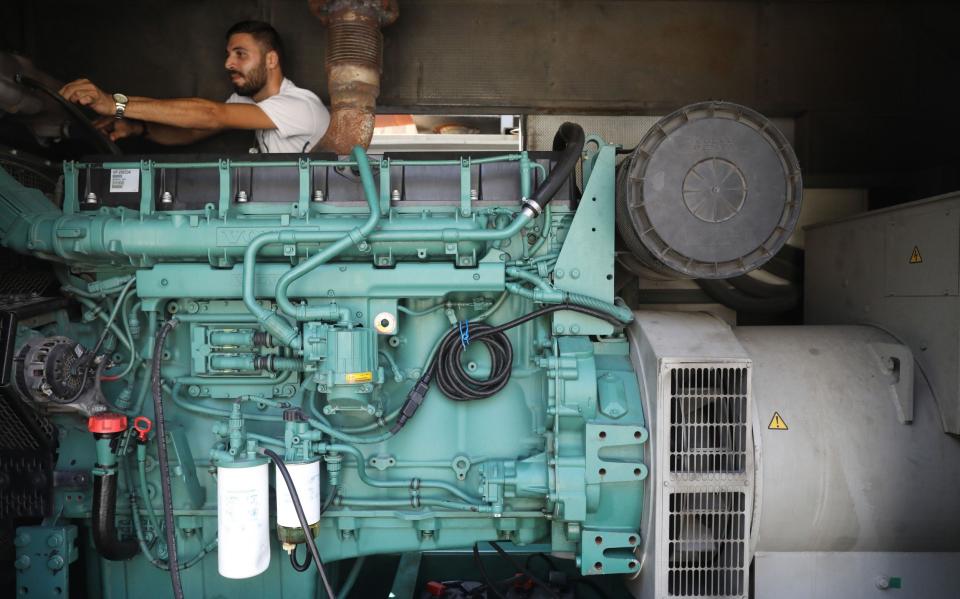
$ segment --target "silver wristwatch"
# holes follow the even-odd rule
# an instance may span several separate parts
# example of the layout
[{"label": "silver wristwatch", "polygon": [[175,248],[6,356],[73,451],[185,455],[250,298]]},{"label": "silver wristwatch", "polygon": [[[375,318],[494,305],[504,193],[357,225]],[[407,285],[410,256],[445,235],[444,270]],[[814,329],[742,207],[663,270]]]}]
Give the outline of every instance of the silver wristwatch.
[{"label": "silver wristwatch", "polygon": [[113,99],[115,103],[115,119],[122,119],[124,115],[128,101],[128,97],[121,93],[113,93]]}]

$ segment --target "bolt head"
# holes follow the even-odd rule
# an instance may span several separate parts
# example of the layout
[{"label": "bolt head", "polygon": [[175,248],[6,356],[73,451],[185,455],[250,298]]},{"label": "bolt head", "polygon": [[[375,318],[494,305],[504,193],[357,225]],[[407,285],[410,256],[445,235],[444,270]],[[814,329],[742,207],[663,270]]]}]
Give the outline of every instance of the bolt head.
[{"label": "bolt head", "polygon": [[64,567],[64,562],[63,558],[59,555],[54,555],[48,560],[47,565],[51,570],[58,571]]}]

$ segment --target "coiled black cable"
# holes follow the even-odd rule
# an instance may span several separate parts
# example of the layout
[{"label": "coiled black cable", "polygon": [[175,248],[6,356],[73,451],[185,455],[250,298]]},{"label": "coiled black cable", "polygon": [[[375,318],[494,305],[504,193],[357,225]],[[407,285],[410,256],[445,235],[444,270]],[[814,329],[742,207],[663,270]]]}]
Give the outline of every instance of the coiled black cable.
[{"label": "coiled black cable", "polygon": [[513,349],[505,331],[547,314],[563,310],[578,312],[609,322],[619,329],[625,324],[608,313],[582,306],[571,304],[558,304],[546,306],[498,326],[491,326],[480,323],[470,325],[469,342],[482,341],[491,353],[491,372],[486,380],[476,379],[465,371],[461,359],[466,341],[462,340],[459,328],[452,328],[442,340],[434,357],[408,395],[391,430],[394,435],[401,430],[422,404],[435,376],[442,392],[452,400],[463,401],[487,398],[502,390],[509,381],[512,371]]},{"label": "coiled black cable", "polygon": [[161,378],[160,374],[164,343],[167,336],[179,323],[178,319],[173,318],[163,324],[157,334],[153,350],[152,362],[151,385],[154,406],[158,455],[160,471],[164,521],[168,553],[168,564],[173,592],[175,599],[184,599],[177,556],[176,531],[174,521],[167,441],[161,391]]},{"label": "coiled black cable", "polygon": [[486,346],[491,355],[491,371],[486,380],[479,380],[468,374],[463,367],[461,360],[465,347],[458,328],[451,329],[442,340],[435,357],[424,376],[435,376],[439,388],[448,398],[460,401],[465,401],[489,398],[503,389],[509,381],[512,372],[513,350],[511,343],[505,332],[510,329],[547,314],[563,310],[575,311],[599,318],[611,323],[618,327],[622,327],[623,323],[606,313],[589,308],[570,304],[559,304],[544,307],[501,325],[492,326],[479,323],[469,325],[469,342],[479,341]]},{"label": "coiled black cable", "polygon": [[488,398],[499,392],[509,382],[513,357],[513,348],[505,333],[489,325],[478,323],[469,326],[471,341],[477,341],[486,346],[491,358],[491,369],[487,380],[479,380],[467,374],[463,368],[461,360],[465,347],[458,330],[451,330],[442,340],[435,360],[437,385],[446,396],[457,401],[466,401]]}]

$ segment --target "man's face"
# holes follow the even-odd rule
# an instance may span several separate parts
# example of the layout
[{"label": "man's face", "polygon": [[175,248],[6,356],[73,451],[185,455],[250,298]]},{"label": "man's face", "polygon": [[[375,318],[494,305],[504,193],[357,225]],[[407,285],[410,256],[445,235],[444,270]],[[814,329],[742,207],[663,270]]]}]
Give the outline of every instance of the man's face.
[{"label": "man's face", "polygon": [[255,95],[267,84],[267,69],[264,50],[252,35],[247,33],[238,33],[231,36],[227,42],[225,67],[229,74],[233,85],[237,94],[250,97]]}]

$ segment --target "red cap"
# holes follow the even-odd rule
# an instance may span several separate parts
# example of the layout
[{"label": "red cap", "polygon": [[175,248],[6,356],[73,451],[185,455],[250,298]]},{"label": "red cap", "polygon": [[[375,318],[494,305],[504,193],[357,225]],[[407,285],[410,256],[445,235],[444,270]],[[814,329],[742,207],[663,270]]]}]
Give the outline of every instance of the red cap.
[{"label": "red cap", "polygon": [[426,590],[429,595],[433,597],[442,597],[447,588],[440,582],[435,581],[431,581],[426,584]]},{"label": "red cap", "polygon": [[88,420],[88,429],[91,433],[100,434],[119,433],[127,429],[127,418],[125,415],[109,412],[103,412],[92,416]]}]

